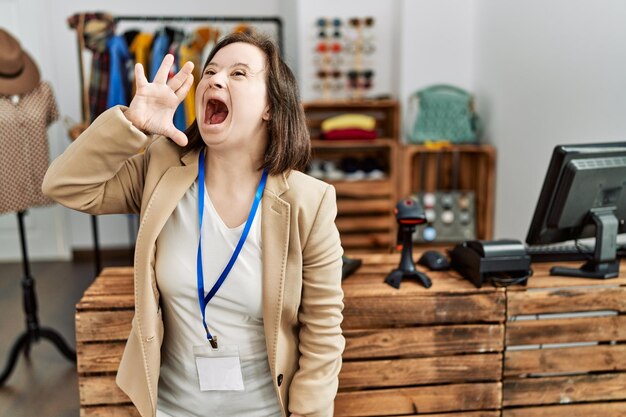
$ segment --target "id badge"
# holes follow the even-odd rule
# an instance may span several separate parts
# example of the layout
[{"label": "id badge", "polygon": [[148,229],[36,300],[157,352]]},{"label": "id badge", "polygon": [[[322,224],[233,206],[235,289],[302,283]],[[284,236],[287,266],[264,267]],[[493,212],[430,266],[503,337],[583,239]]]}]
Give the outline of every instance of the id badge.
[{"label": "id badge", "polygon": [[202,346],[194,346],[193,349],[199,380],[199,386],[201,391],[243,391],[244,387],[241,366],[239,351],[237,346],[220,345],[216,350],[209,345]]}]

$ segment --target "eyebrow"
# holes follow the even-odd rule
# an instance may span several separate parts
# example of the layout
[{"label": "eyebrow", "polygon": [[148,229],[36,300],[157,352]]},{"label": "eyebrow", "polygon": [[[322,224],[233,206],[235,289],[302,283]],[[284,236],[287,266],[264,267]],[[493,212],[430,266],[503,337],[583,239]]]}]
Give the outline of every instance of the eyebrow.
[{"label": "eyebrow", "polygon": [[[237,62],[230,66],[230,68],[237,67],[244,67],[249,70],[251,70],[250,66],[245,63],[239,62]],[[212,66],[221,67],[219,64],[212,62],[208,64],[207,63],[207,67]]]}]

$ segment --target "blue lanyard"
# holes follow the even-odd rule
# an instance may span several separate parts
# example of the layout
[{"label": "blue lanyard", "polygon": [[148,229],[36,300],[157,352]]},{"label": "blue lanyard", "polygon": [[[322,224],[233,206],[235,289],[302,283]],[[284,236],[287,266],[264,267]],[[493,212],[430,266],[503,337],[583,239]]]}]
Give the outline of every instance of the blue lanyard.
[{"label": "blue lanyard", "polygon": [[254,200],[242,234],[234,251],[227,265],[212,288],[206,296],[204,294],[204,282],[202,260],[201,254],[202,228],[204,205],[204,187],[205,163],[204,152],[200,152],[199,159],[198,182],[198,205],[200,236],[197,255],[197,278],[198,296],[204,328],[206,332],[208,340],[213,348],[217,348],[217,338],[211,335],[206,323],[206,315],[205,311],[206,307],[209,302],[217,292],[227,277],[237,259],[240,252],[245,242],[253,221],[264,190],[268,172],[264,170],[259,184],[256,191]]}]

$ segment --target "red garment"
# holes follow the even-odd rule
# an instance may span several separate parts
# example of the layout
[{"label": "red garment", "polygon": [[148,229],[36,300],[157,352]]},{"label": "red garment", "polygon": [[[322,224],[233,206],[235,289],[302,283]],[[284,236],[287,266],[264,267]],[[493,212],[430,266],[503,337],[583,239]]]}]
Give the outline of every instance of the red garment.
[{"label": "red garment", "polygon": [[349,129],[337,129],[328,131],[322,133],[322,138],[329,140],[371,140],[377,138],[377,132],[374,130],[367,130],[355,128]]}]

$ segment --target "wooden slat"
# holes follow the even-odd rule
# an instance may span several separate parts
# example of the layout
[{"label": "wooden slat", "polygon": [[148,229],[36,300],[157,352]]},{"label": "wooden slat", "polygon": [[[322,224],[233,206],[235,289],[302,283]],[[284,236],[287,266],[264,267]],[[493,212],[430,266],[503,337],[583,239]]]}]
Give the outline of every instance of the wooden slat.
[{"label": "wooden slat", "polygon": [[133,294],[133,275],[124,275],[107,275],[99,277],[99,279],[95,280],[91,286],[86,290],[85,294],[96,295],[128,294]]},{"label": "wooden slat", "polygon": [[131,402],[128,397],[116,384],[115,379],[115,375],[106,375],[102,376],[84,376],[79,379],[79,389],[81,406],[92,405],[127,404]]},{"label": "wooden slat", "polygon": [[417,295],[413,296],[344,298],[344,321],[341,328],[348,329],[358,329],[388,327],[399,325],[422,324],[457,323],[496,322],[503,320],[504,314],[504,296],[500,293],[478,294],[449,296],[441,295],[437,297]]},{"label": "wooden slat", "polygon": [[349,214],[372,213],[385,213],[391,215],[391,208],[395,204],[389,199],[380,198],[376,199],[359,200],[351,199],[337,199],[337,206],[338,212],[342,215]]},{"label": "wooden slat", "polygon": [[313,148],[336,149],[354,150],[356,148],[388,148],[396,145],[395,139],[390,138],[380,137],[376,139],[350,140],[337,140],[315,139],[310,140]]},{"label": "wooden slat", "polygon": [[133,276],[133,272],[134,270],[132,266],[123,266],[121,267],[109,267],[105,268],[100,272],[100,276],[114,276],[118,275]]},{"label": "wooden slat", "polygon": [[451,383],[461,383],[479,381],[499,381],[502,371],[502,354],[495,354],[444,356],[414,359],[401,359],[368,361],[344,362],[339,377],[339,389],[354,388],[370,388],[393,387]]},{"label": "wooden slat", "polygon": [[[394,288],[385,283],[385,278],[393,269],[397,268],[398,264],[376,266],[364,265],[352,276],[341,283],[346,298],[376,297],[383,298],[390,298],[409,295],[419,295],[435,297],[458,294],[501,294],[503,306],[504,306],[504,289],[486,285],[477,289],[471,282],[463,278],[455,272],[445,271],[426,271],[421,265],[416,268],[421,271],[425,271],[432,281],[432,287],[426,289],[415,280],[403,278],[400,289]],[[362,258],[362,256],[352,255],[356,258]]]},{"label": "wooden slat", "polygon": [[124,310],[134,311],[134,295],[132,294],[101,295],[89,295],[87,294],[82,297],[79,305],[77,305],[77,310],[80,312],[84,311],[107,310],[113,310],[111,309],[119,310],[126,309]]},{"label": "wooden slat", "polygon": [[506,346],[558,343],[591,342],[596,341],[619,341],[626,340],[626,316],[608,316],[606,317],[595,317],[515,321],[507,323],[506,340]]},{"label": "wooden slat", "polygon": [[134,311],[123,310],[121,311],[89,311],[77,312],[75,317],[76,323],[76,338],[77,342],[108,341],[126,340],[130,332],[132,319],[134,314]]},{"label": "wooden slat", "polygon": [[474,384],[457,384],[411,388],[372,390],[352,392],[339,392],[335,400],[335,417],[393,415],[430,413],[454,411],[496,409],[500,408],[501,395],[499,383],[476,383]]},{"label": "wooden slat", "polygon": [[140,417],[140,415],[136,408],[131,404],[129,405],[105,406],[82,407],[80,411],[80,417]]},{"label": "wooden slat", "polygon": [[355,359],[378,358],[397,356],[421,356],[450,355],[464,353],[495,352],[501,352],[503,348],[504,325],[500,324],[487,324],[483,325],[459,325],[416,327],[397,329],[367,330],[345,330],[346,345],[343,355],[343,359]]},{"label": "wooden slat", "polygon": [[504,380],[503,385],[503,406],[516,406],[550,404],[560,404],[578,402],[621,400],[626,399],[626,373],[615,373],[611,374],[604,374],[560,377],[530,378],[515,380]]},{"label": "wooden slat", "polygon": [[384,215],[362,216],[355,216],[337,217],[335,223],[340,233],[352,232],[365,233],[369,231],[389,231],[393,225],[391,217],[389,215],[383,214]]},{"label": "wooden slat", "polygon": [[404,415],[401,417],[501,417],[500,411],[471,411],[473,412],[451,413],[424,414],[418,414]]},{"label": "wooden slat", "polygon": [[610,403],[599,403],[581,404],[565,405],[521,408],[509,409],[503,410],[502,417],[626,417],[626,402],[614,402]]},{"label": "wooden slat", "polygon": [[91,373],[116,372],[120,363],[123,352],[126,343],[122,341],[120,342],[96,343],[77,343],[77,369],[79,373]]},{"label": "wooden slat", "polygon": [[[526,287],[518,286],[512,286],[507,289],[510,291],[524,291],[528,289],[553,288],[574,287],[620,286],[626,285],[626,262],[620,262],[620,272],[618,277],[605,280],[601,280],[590,278],[566,277],[550,275],[550,270],[556,263],[544,262],[546,263],[533,263],[533,277],[529,279]],[[558,262],[559,266],[578,268],[585,262]]]},{"label": "wooden slat", "polygon": [[580,347],[509,351],[505,352],[505,361],[504,376],[508,377],[529,374],[554,373],[571,373],[609,371],[626,371],[626,345],[600,345]]},{"label": "wooden slat", "polygon": [[332,182],[332,184],[336,190],[337,198],[346,197],[360,198],[362,199],[375,198],[394,195],[392,180],[373,180],[371,181],[357,181],[359,182],[342,181]]},{"label": "wooden slat", "polygon": [[363,248],[388,247],[392,244],[390,232],[372,232],[370,233],[365,233],[351,234],[343,233],[340,237],[342,246],[344,249],[357,248]]},{"label": "wooden slat", "polygon": [[507,313],[509,317],[524,314],[558,313],[606,310],[626,311],[626,287],[606,288],[575,288],[559,289],[551,291],[524,291],[520,292],[512,291],[508,294],[508,304]]}]

